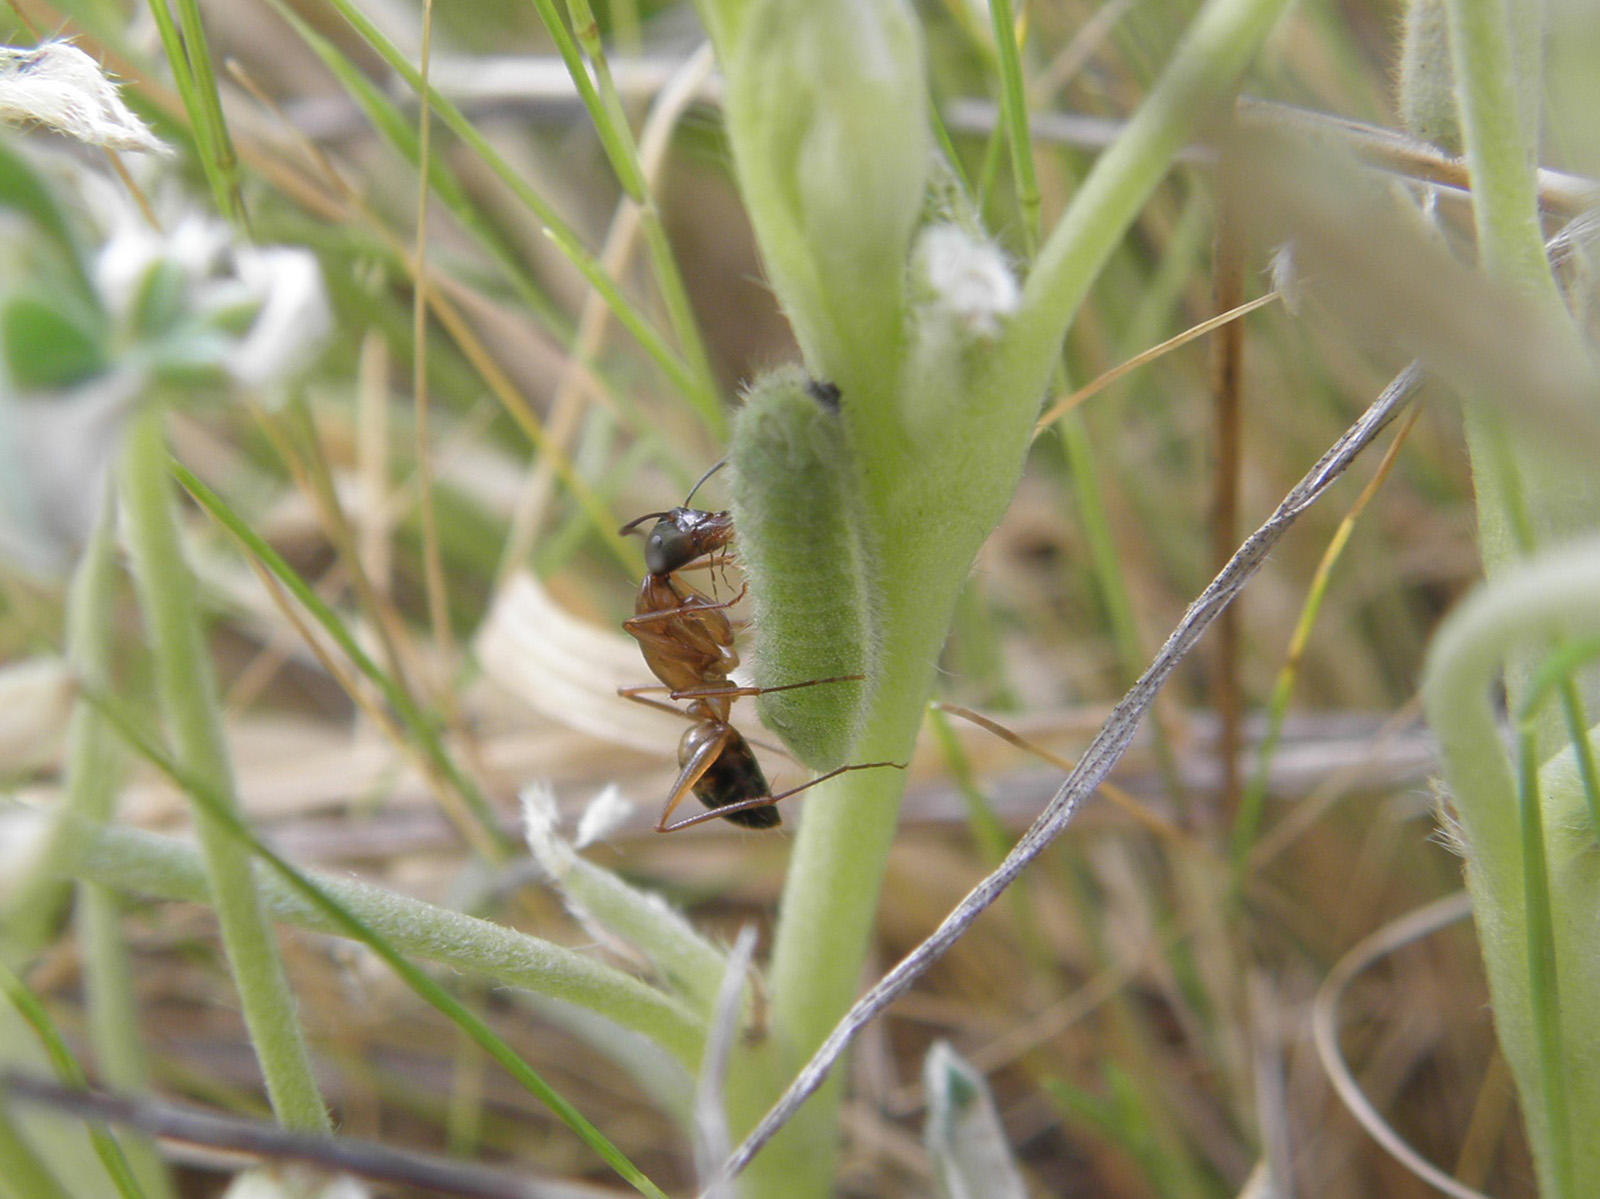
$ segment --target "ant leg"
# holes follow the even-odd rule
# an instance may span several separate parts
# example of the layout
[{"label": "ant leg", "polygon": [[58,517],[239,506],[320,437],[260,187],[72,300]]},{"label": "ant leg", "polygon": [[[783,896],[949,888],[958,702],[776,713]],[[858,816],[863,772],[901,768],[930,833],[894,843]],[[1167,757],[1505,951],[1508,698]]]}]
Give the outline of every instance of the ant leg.
[{"label": "ant leg", "polygon": [[[776,794],[726,805],[694,814],[670,825],[658,825],[658,831],[671,832],[725,816],[732,813],[768,806],[805,791],[829,779],[850,771],[888,767],[905,770],[909,764],[885,761],[842,766],[818,776],[795,788]],[[662,818],[664,823],[666,815],[665,811]]]},{"label": "ant leg", "polygon": [[[1075,763],[1037,745],[992,719],[965,707],[935,701],[930,706],[939,711],[960,717],[1012,745],[1068,772],[1075,768]],[[1161,836],[1181,841],[1192,840],[1191,835],[1170,821],[1156,813],[1120,787],[1103,781],[1097,790],[1139,824]]]},{"label": "ant leg", "polygon": [[663,692],[667,690],[663,685],[617,688],[619,697],[656,709],[689,719],[697,719],[688,712],[672,704],[663,701],[646,698],[642,693],[649,692]]},{"label": "ant leg", "polygon": [[723,687],[694,688],[670,692],[670,699],[688,699],[718,697],[734,698],[786,691],[817,685],[849,681],[861,681],[867,676],[855,674],[846,676],[836,676],[797,683],[769,687],[741,686],[730,685]]},{"label": "ant leg", "polygon": [[720,756],[734,733],[731,726],[724,725],[717,736],[699,746],[682,769],[660,814],[656,832],[670,832],[706,818],[715,818],[723,809],[708,809],[704,814],[670,825],[666,824],[673,811],[693,789]]},{"label": "ant leg", "polygon": [[717,629],[694,619],[685,619],[671,632],[635,627],[629,622],[624,623],[624,629],[634,637],[647,655],[653,650],[673,662],[682,662],[686,655],[704,657],[708,662],[717,664],[717,673],[723,675],[738,666],[738,656],[732,645],[731,629],[724,635]]}]

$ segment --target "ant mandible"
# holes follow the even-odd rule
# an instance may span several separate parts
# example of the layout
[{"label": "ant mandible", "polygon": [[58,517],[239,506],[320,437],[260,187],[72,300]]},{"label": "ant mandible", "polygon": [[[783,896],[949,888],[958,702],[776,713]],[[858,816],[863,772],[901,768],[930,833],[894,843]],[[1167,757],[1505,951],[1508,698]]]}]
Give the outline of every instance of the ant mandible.
[{"label": "ant mandible", "polygon": [[[678,756],[680,771],[661,813],[656,831],[669,832],[720,817],[747,828],[766,829],[782,824],[776,803],[846,771],[900,764],[871,763],[842,766],[775,796],[746,738],[730,722],[732,701],[738,697],[860,678],[849,675],[766,688],[739,686],[728,677],[739,664],[732,623],[725,613],[745,595],[745,586],[730,600],[716,602],[677,575],[696,561],[725,552],[735,533],[731,514],[688,507],[697,491],[726,462],[719,462],[698,481],[681,506],[641,516],[621,527],[626,535],[650,519],[657,520],[645,539],[646,573],[636,598],[635,613],[622,627],[639,642],[647,664],[663,685],[618,689],[623,697],[681,715],[694,722],[681,739]],[[671,813],[692,792],[708,810],[669,824]],[[687,710],[644,697],[643,692],[665,690],[672,700],[688,700]]]}]

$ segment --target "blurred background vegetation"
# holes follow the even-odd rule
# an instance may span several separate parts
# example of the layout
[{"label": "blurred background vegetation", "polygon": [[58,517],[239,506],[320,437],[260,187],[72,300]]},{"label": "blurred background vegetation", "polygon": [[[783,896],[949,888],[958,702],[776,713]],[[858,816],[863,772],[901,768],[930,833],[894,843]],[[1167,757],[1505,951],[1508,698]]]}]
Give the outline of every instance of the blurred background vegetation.
[{"label": "blurred background vegetation", "polygon": [[[788,840],[710,825],[664,839],[648,829],[672,778],[677,727],[618,711],[609,689],[648,677],[622,633],[643,561],[613,531],[638,513],[671,506],[721,453],[724,422],[742,379],[796,357],[740,212],[710,76],[695,83],[648,178],[704,344],[720,405],[698,407],[605,308],[483,156],[434,117],[426,251],[437,308],[426,325],[427,461],[419,461],[411,257],[418,214],[415,101],[370,41],[321,0],[214,0],[201,6],[238,168],[235,180],[206,178],[195,155],[126,161],[164,222],[236,203],[251,238],[313,249],[330,293],[334,332],[286,409],[233,401],[188,407],[171,427],[175,454],[373,639],[381,633],[510,830],[519,786],[547,779],[570,813],[612,782],[641,809],[595,858],[680,904],[718,935],[771,920]],[[1436,834],[1430,748],[1413,699],[1429,630],[1479,572],[1469,474],[1455,410],[1427,404],[1330,573],[1303,653],[1289,656],[1319,562],[1380,463],[1373,454],[1297,527],[1168,689],[1142,739],[1114,777],[1138,809],[1097,800],[1024,882],[859,1044],[850,1072],[841,1194],[931,1194],[919,1069],[930,1044],[946,1039],[986,1073],[1033,1194],[1214,1196],[1240,1194],[1265,1152],[1283,1153],[1300,1195],[1433,1194],[1362,1132],[1333,1095],[1308,1035],[1312,996],[1344,951],[1389,920],[1459,888],[1460,864]],[[977,708],[1066,757],[1083,745],[1223,559],[1405,363],[1397,349],[1354,345],[1310,311],[1270,304],[1224,334],[1193,342],[1103,389],[1038,438],[1016,500],[973,571],[942,666],[941,699]],[[187,509],[243,804],[256,828],[300,864],[348,872],[578,946],[591,939],[525,868],[472,853],[423,774],[308,646],[217,524]],[[579,1178],[594,1161],[439,1017],[343,942],[303,933],[284,938],[288,965],[340,1130]],[[1344,997],[1342,1042],[1371,1101],[1424,1156],[1494,1195],[1532,1194],[1531,1175],[1468,924],[1387,957]],[[624,228],[625,197],[532,4],[456,0],[433,13],[431,81],[616,276],[639,314],[667,329],[642,232]],[[880,916],[875,963],[884,968],[926,935],[1047,800],[1061,771],[941,715],[925,728]],[[1220,310],[1272,290],[1269,262],[1236,258],[1218,227],[1219,181],[1199,154],[1168,178],[1100,279],[1066,344],[1066,377],[1079,384]],[[1035,150],[1046,228],[1094,159],[1099,139],[1138,104],[1196,5],[1058,0],[1025,9],[1025,75],[1040,119]],[[133,978],[158,1088],[252,1114],[263,1104],[207,908],[149,901],[129,909]],[[1247,95],[1392,128],[1398,12],[1382,0],[1297,5],[1247,80]],[[624,1151],[671,1191],[692,1179],[680,1132],[630,1077],[582,1042],[583,1030],[507,991],[458,989]],[[997,133],[994,49],[982,5],[923,2],[933,90],[961,169],[981,196],[988,227],[1020,258],[1025,229]],[[8,571],[0,619],[8,782],[31,801],[57,792],[66,690],[47,653],[62,640],[62,586]],[[120,0],[10,0],[0,17],[8,45],[66,33],[123,79],[127,101],[176,147],[190,145],[149,12]],[[703,41],[690,6],[614,1],[595,6],[620,94],[636,130]],[[82,1030],[75,945],[63,937],[27,974],[69,1036]],[[120,809],[127,822],[169,830],[187,819],[176,793],[150,770],[134,770]],[[1253,779],[1265,798],[1238,901],[1228,900],[1230,831]],[[423,39],[415,3],[355,0],[412,63]],[[1285,666],[1293,668],[1282,738],[1258,767],[1269,697]],[[193,1153],[180,1174],[184,1194],[217,1193],[219,1164]],[[1222,345],[1232,344],[1238,386],[1219,386]],[[429,608],[429,556],[437,551],[443,604]],[[554,637],[579,667],[536,645]]]}]

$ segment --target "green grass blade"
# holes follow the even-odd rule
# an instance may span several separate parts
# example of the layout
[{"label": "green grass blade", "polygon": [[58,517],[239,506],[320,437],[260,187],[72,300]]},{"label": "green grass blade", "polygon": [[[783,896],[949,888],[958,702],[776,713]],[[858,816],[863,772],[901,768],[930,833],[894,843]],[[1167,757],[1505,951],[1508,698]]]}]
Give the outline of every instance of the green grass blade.
[{"label": "green grass blade", "polygon": [[[68,1085],[80,1088],[88,1087],[87,1077],[40,1000],[7,966],[0,964],[0,990],[35,1031],[59,1078]],[[119,1143],[105,1128],[91,1124],[87,1131],[96,1151],[121,1196],[127,1199],[147,1199]]]},{"label": "green grass blade", "polygon": [[1016,22],[1011,0],[991,0],[990,9],[1002,89],[1002,121],[1010,152],[1018,203],[1021,210],[1025,248],[1030,258],[1038,244],[1041,209],[1041,199],[1036,176],[1026,98],[1016,34]]},{"label": "green grass blade", "polygon": [[[459,223],[498,262],[517,295],[564,344],[570,342],[574,332],[573,322],[529,273],[520,258],[471,201],[445,160],[431,155],[428,167],[430,187]],[[389,97],[331,41],[321,35],[281,0],[274,0],[274,7],[341,84],[383,139],[413,167],[421,165],[416,128]]]},{"label": "green grass blade", "polygon": [[137,727],[118,706],[100,693],[84,693],[130,746],[194,799],[229,837],[268,864],[287,884],[334,922],[343,932],[369,946],[421,998],[443,1013],[609,1164],[623,1178],[643,1194],[665,1199],[665,1194],[502,1039],[485,1022],[299,870],[260,841],[201,779],[191,776]]},{"label": "green grass blade", "polygon": [[197,153],[217,207],[229,220],[242,227],[246,220],[239,184],[239,166],[222,111],[218,88],[196,0],[179,0],[179,18],[175,23],[166,0],[151,0],[150,6],[178,89],[191,122]]},{"label": "green grass blade", "polygon": [[1573,748],[1586,801],[1595,833],[1600,837],[1600,777],[1588,733],[1589,723],[1577,685],[1571,677],[1562,679],[1562,708],[1570,741]]},{"label": "green grass blade", "polygon": [[616,281],[607,274],[567,221],[538,192],[534,190],[473,126],[455,104],[425,82],[405,56],[350,0],[330,0],[330,4],[409,86],[420,94],[426,86],[427,100],[440,120],[483,160],[492,171],[541,222],[545,232],[597,292],[671,382],[686,395],[694,395],[698,384],[693,372],[671,348],[645,315],[623,295]]},{"label": "green grass blade", "polygon": [[[219,207],[235,224],[245,225],[247,218],[240,190],[238,157],[233,146],[221,105],[219,85],[214,70],[197,0],[178,0],[178,17],[183,33],[196,98],[201,102],[206,137],[203,149],[209,160],[208,174],[220,188]],[[163,5],[166,0],[154,0],[152,7]]]},{"label": "green grass blade", "polygon": [[421,710],[412,697],[395,683],[360,646],[333,608],[263,539],[216,494],[183,465],[174,461],[171,465],[178,482],[298,600],[366,678],[376,685],[431,763],[468,806],[493,840],[508,851],[514,843],[501,829],[489,802],[474,782],[459,769],[443,745],[434,721]]},{"label": "green grass blade", "polygon": [[641,226],[659,290],[675,335],[702,387],[686,396],[714,436],[721,440],[727,436],[727,420],[717,395],[717,386],[685,286],[642,167],[636,143],[612,75],[597,22],[587,0],[566,0],[578,42],[594,67],[595,81],[591,84],[573,42],[554,9],[553,0],[534,0],[535,6],[557,45],[625,191],[639,208]]},{"label": "green grass blade", "polygon": [[1538,770],[1537,736],[1526,727],[1519,738],[1519,794],[1530,1001],[1540,1062],[1540,1086],[1549,1130],[1553,1177],[1545,1180],[1553,1189],[1552,1199],[1565,1199],[1576,1194],[1572,1186],[1570,1130],[1566,1098],[1566,1063],[1563,1046],[1559,987]]}]

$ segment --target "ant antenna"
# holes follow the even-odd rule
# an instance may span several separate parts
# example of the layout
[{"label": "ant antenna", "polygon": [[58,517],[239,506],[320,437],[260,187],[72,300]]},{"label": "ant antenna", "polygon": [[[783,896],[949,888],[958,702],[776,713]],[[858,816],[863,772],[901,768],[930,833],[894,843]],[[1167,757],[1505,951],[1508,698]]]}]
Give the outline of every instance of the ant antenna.
[{"label": "ant antenna", "polygon": [[711,467],[698,481],[685,498],[682,506],[687,507],[700,487],[713,475],[727,465],[729,459],[723,458]]},{"label": "ant antenna", "polygon": [[654,519],[662,519],[668,517],[671,513],[664,511],[658,511],[644,514],[630,521],[619,529],[619,534],[626,535],[632,532],[645,522]]}]

